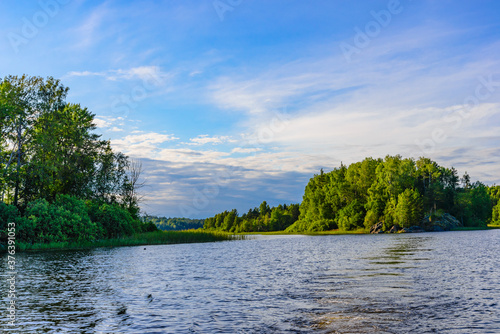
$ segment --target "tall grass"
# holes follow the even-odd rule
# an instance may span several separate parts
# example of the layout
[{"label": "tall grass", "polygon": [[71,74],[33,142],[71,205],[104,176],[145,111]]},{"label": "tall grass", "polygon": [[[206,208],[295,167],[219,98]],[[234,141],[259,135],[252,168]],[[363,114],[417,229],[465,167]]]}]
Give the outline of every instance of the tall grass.
[{"label": "tall grass", "polygon": [[338,229],[334,230],[322,231],[308,232],[310,231],[296,232],[275,231],[267,232],[242,232],[237,234],[240,235],[295,235],[334,235],[357,234],[369,234],[369,230],[364,229],[360,228],[360,229],[348,231]]},{"label": "tall grass", "polygon": [[20,242],[17,245],[19,251],[49,250],[58,249],[89,249],[101,247],[135,246],[142,245],[174,244],[187,243],[196,243],[224,241],[239,239],[244,239],[244,236],[235,236],[231,234],[222,232],[212,232],[200,230],[187,230],[185,231],[161,231],[142,233],[115,239],[105,239],[92,242],[66,242],[44,243],[38,243],[32,244]]}]

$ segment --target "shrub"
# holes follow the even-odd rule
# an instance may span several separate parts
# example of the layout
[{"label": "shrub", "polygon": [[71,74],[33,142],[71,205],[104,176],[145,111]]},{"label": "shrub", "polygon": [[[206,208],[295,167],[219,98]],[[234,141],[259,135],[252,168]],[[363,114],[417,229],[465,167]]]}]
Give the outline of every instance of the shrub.
[{"label": "shrub", "polygon": [[68,195],[58,195],[55,202],[51,204],[44,199],[40,199],[29,203],[26,212],[26,216],[19,221],[19,236],[21,240],[28,242],[38,242],[42,243],[76,241],[94,241],[101,233],[98,225],[91,221],[87,213],[86,207],[83,201]]},{"label": "shrub", "polygon": [[8,223],[11,222],[16,223],[19,218],[19,211],[15,206],[6,204],[0,201],[0,244],[4,244],[7,240],[7,233]]},{"label": "shrub", "polygon": [[101,225],[104,233],[103,237],[110,238],[117,238],[122,236],[131,235],[137,232],[142,232],[142,227],[140,222],[133,219],[129,211],[116,204],[107,204],[105,203],[100,205],[91,202],[87,204],[93,221]]}]

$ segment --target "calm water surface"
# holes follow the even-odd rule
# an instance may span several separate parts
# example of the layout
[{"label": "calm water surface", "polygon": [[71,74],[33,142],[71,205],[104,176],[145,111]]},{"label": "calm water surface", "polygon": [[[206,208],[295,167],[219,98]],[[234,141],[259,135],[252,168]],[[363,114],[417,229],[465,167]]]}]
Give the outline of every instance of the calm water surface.
[{"label": "calm water surface", "polygon": [[[265,236],[250,240],[200,244],[130,247],[84,251],[17,254],[17,289],[18,295],[17,332],[26,333],[300,333],[500,333],[500,230],[387,235],[308,236]],[[1,257],[1,283],[0,327],[6,330],[6,257]]]}]

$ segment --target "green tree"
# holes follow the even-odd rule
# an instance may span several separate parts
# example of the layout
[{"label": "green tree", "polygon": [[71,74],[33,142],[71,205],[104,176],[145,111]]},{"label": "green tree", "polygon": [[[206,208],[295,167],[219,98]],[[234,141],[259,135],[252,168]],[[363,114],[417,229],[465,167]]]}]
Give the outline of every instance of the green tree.
[{"label": "green tree", "polygon": [[495,206],[493,207],[492,214],[491,224],[496,225],[500,225],[500,202]]},{"label": "green tree", "polygon": [[400,227],[409,227],[413,225],[419,225],[423,217],[423,202],[422,197],[417,190],[408,188],[398,196],[398,200],[397,205],[395,209],[395,215],[396,221]]},{"label": "green tree", "polygon": [[348,231],[349,230],[354,230],[363,227],[364,217],[365,215],[364,208],[357,199],[355,199],[342,209],[338,213],[336,217],[337,223],[339,229]]},{"label": "green tree", "polygon": [[[65,104],[64,100],[69,89],[61,85],[59,80],[50,77],[46,80],[40,77],[22,76],[7,76],[0,83],[0,125],[2,136],[9,146],[2,162],[3,176],[6,180],[3,182],[2,197],[8,187],[13,188],[13,203],[17,206],[20,200],[20,188],[22,180],[23,167],[28,161],[25,156],[27,147],[31,144],[31,136],[34,125],[38,118],[46,113],[62,108]],[[14,162],[16,168],[12,168]]]}]

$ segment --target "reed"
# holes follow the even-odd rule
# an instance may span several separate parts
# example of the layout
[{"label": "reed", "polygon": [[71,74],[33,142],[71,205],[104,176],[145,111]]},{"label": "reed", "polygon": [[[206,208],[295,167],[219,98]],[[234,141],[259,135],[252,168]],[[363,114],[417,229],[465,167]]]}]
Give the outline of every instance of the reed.
[{"label": "reed", "polygon": [[245,239],[240,235],[236,236],[229,233],[198,230],[187,230],[185,231],[159,231],[136,234],[120,238],[97,240],[93,242],[77,242],[70,242],[38,243],[32,244],[20,242],[16,245],[19,251],[58,250],[89,249],[101,247],[135,246],[144,245],[172,244],[189,243],[198,243],[237,240]]}]

